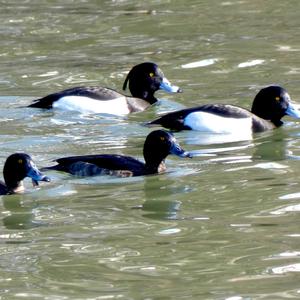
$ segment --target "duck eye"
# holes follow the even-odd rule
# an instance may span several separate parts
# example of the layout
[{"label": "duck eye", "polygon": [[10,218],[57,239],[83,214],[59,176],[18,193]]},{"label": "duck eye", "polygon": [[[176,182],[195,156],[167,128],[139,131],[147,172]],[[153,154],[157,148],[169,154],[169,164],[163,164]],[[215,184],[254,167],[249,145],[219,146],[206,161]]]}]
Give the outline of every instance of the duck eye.
[{"label": "duck eye", "polygon": [[160,137],[161,142],[162,141],[165,141],[165,137]]},{"label": "duck eye", "polygon": [[154,77],[154,73],[152,72],[150,73],[149,74],[149,75],[151,78]]},{"label": "duck eye", "polygon": [[20,158],[18,161],[18,164],[22,164],[23,162],[22,158],[21,160]]},{"label": "duck eye", "polygon": [[280,97],[275,97],[275,100],[279,102],[280,101]]}]

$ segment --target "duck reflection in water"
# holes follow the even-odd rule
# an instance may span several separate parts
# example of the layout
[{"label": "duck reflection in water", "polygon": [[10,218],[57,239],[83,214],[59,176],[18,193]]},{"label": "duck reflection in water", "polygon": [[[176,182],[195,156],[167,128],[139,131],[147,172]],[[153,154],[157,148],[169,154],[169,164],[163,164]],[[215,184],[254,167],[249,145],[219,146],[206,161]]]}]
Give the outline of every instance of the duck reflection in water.
[{"label": "duck reflection in water", "polygon": [[[35,215],[32,210],[37,206],[35,205],[26,205],[22,204],[24,199],[24,195],[13,195],[8,197],[3,197],[2,201],[3,205],[6,210],[4,215],[5,215],[2,219],[4,227],[11,230],[18,229],[29,229],[45,225],[35,221]],[[19,242],[19,238],[17,239],[13,239],[13,242]],[[24,242],[23,240],[22,238],[22,242]]]},{"label": "duck reflection in water", "polygon": [[143,215],[148,218],[162,220],[168,219],[169,220],[175,220],[179,219],[178,214],[181,205],[181,201],[173,199],[177,192],[174,193],[174,184],[176,184],[176,178],[172,179],[166,178],[166,176],[161,177],[149,177],[145,178],[144,183],[144,203],[138,206],[132,207],[135,209],[140,209],[144,212]]}]

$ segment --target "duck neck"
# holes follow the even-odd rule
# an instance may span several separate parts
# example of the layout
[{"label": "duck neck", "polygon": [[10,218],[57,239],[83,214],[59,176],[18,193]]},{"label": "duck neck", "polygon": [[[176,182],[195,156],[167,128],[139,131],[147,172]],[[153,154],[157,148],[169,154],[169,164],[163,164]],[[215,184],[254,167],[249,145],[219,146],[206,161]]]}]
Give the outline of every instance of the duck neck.
[{"label": "duck neck", "polygon": [[151,162],[146,163],[146,168],[147,174],[152,174],[161,173],[165,171],[166,169],[165,162],[163,161],[159,161],[161,162],[155,162],[155,163],[153,162],[149,163]]},{"label": "duck neck", "polygon": [[138,90],[131,91],[132,96],[138,98],[142,99],[146,101],[151,104],[153,104],[158,101],[157,100],[154,96],[154,93],[151,91],[149,91],[140,89]]},{"label": "duck neck", "polygon": [[161,153],[158,154],[154,152],[152,147],[151,146],[152,151],[150,151],[146,148],[148,147],[144,147],[144,152],[145,166],[148,174],[153,174],[163,172],[165,169],[165,165],[164,161],[167,155],[167,154],[164,155]]},{"label": "duck neck", "polygon": [[272,120],[271,118],[271,122],[277,127],[279,127],[283,125],[283,122],[279,119]]},{"label": "duck neck", "polygon": [[11,194],[20,193],[24,192],[24,188],[23,181],[19,181],[17,182],[12,182],[6,183],[6,185],[8,192],[9,193]]},{"label": "duck neck", "polygon": [[262,101],[266,99],[261,98],[258,94],[255,98],[252,105],[251,112],[257,116],[265,120],[272,122],[276,127],[280,127],[283,123],[281,120],[285,115],[285,113],[282,108],[278,103],[270,103],[267,101]]}]

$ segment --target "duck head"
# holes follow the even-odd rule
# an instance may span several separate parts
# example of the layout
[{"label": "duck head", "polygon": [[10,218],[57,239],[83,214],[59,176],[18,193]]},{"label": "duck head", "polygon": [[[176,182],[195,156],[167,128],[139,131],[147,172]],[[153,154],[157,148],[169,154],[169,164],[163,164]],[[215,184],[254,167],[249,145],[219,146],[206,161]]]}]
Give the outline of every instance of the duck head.
[{"label": "duck head", "polygon": [[129,89],[133,97],[141,98],[152,104],[158,100],[154,96],[155,92],[160,89],[165,91],[169,93],[178,93],[183,91],[177,86],[172,85],[160,69],[155,63],[150,62],[147,62],[134,66],[128,74],[123,85],[123,90],[126,90],[128,83]]}]

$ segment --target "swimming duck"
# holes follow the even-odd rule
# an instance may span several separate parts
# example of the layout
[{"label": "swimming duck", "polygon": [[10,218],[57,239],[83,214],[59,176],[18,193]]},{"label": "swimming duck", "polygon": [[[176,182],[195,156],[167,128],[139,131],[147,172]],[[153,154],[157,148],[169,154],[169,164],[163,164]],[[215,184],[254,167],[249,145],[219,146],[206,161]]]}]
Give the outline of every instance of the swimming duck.
[{"label": "swimming duck", "polygon": [[171,153],[180,157],[191,157],[190,153],[183,150],[177,142],[173,135],[163,130],[157,130],[150,133],[147,137],[144,144],[143,152],[145,163],[138,160],[132,157],[114,154],[108,154],[90,155],[66,157],[55,160],[58,164],[53,166],[47,167],[45,169],[57,170],[69,173],[73,175],[82,176],[105,175],[110,175],[122,177],[126,177],[146,175],[160,173],[166,170],[164,162],[165,158]]},{"label": "swimming duck", "polygon": [[16,193],[23,192],[24,190],[23,182],[22,182],[25,177],[30,177],[34,186],[38,186],[38,181],[44,181],[49,182],[50,178],[42,174],[35,165],[33,161],[29,155],[24,153],[16,153],[9,156],[6,161],[4,165],[3,172],[5,184],[4,182],[0,182],[0,195],[3,195]]},{"label": "swimming duck", "polygon": [[54,108],[58,108],[68,110],[72,110],[89,113],[103,113],[117,115],[122,115],[134,112],[143,111],[151,105],[158,101],[154,96],[155,92],[160,89],[170,93],[176,93],[181,92],[180,88],[171,84],[156,64],[151,62],[146,62],[134,66],[128,74],[123,85],[123,90],[126,90],[128,84],[132,97],[123,95],[114,90],[108,88],[95,86],[87,86],[75,87],[51,94],[36,100],[28,107],[43,108],[47,109]]},{"label": "swimming duck", "polygon": [[275,85],[271,85],[260,90],[253,102],[251,112],[246,109],[237,106],[222,104],[209,104],[168,113],[157,119],[146,123],[146,125],[160,125],[167,128],[175,130],[195,130],[214,133],[232,133],[236,131],[244,134],[248,133],[260,132],[276,128],[283,124],[281,118],[286,115],[296,118],[300,118],[300,112],[296,106],[292,103],[289,95],[285,89],[280,86]]}]

